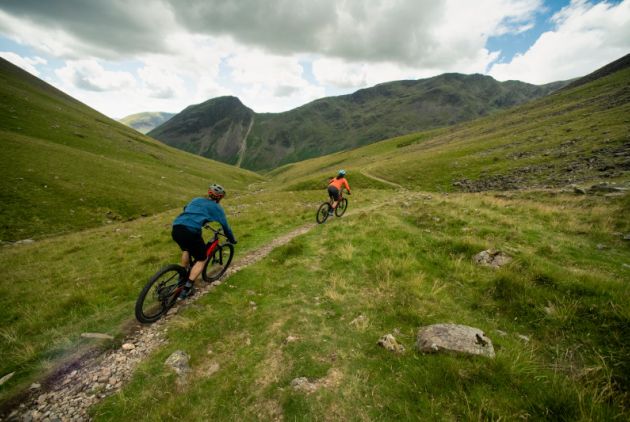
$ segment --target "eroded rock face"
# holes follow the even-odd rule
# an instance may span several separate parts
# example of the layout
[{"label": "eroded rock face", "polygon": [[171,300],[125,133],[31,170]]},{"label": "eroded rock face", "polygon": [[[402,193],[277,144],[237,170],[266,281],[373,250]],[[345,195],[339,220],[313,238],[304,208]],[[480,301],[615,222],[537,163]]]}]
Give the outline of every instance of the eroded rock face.
[{"label": "eroded rock face", "polygon": [[476,264],[488,266],[495,268],[500,267],[509,263],[512,259],[510,256],[501,251],[490,249],[481,252],[474,256],[473,260]]},{"label": "eroded rock face", "polygon": [[463,325],[451,324],[436,324],[427,327],[423,327],[418,331],[416,344],[416,348],[420,351],[426,353],[451,352],[479,355],[494,358],[495,354],[491,340],[485,336],[484,332],[476,328]]}]

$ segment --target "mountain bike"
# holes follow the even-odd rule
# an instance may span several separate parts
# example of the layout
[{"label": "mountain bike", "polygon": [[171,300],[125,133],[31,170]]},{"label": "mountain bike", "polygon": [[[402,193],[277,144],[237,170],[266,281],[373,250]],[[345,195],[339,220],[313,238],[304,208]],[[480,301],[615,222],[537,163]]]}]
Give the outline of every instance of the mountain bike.
[{"label": "mountain bike", "polygon": [[[187,269],[177,264],[171,264],[162,268],[151,277],[140,293],[135,306],[135,316],[140,323],[152,323],[161,318],[175,304],[187,281],[192,267],[196,263],[191,256]],[[232,260],[234,252],[234,245],[228,242],[224,243],[219,243],[219,237],[226,237],[220,230],[216,230],[207,224],[204,228],[214,232],[213,238],[206,243],[206,254],[208,258],[202,272],[202,277],[205,282],[212,283],[224,275]]]},{"label": "mountain bike", "polygon": [[[328,218],[330,209],[332,209],[332,204],[335,200],[331,197],[328,202],[322,203],[319,208],[316,215],[316,220],[319,224],[323,224]],[[343,188],[339,195],[339,200],[337,206],[334,210],[334,214],[338,217],[341,217],[345,212],[347,208],[348,204],[348,200],[343,197]]]}]

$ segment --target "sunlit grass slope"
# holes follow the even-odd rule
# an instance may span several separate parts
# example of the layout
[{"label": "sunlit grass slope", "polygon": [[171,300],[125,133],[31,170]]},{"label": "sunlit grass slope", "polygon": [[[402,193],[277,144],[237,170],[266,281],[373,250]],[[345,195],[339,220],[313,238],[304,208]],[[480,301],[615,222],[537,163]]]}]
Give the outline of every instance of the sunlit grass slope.
[{"label": "sunlit grass slope", "polygon": [[248,184],[261,179],[256,174],[186,153],[164,145],[102,115],[0,58],[0,145],[2,157],[0,172],[0,240],[10,241],[62,232],[70,232],[118,220],[124,220],[167,210],[178,206],[193,195],[202,193],[210,180],[224,184],[229,191],[245,189]]},{"label": "sunlit grass slope", "polygon": [[[388,203],[379,194],[357,191],[356,197],[366,196],[381,206],[327,222],[272,253],[269,258],[240,272],[177,316],[168,330],[169,343],[143,363],[130,384],[93,411],[96,420],[294,420],[619,420],[629,418],[630,293],[628,289],[630,248],[617,232],[629,232],[630,198],[560,195],[541,192],[502,194],[424,194],[420,192],[397,192]],[[415,335],[420,326],[449,322],[479,327],[493,340],[496,359],[423,354],[414,350]],[[178,348],[191,355],[192,372],[185,384],[178,383],[163,361]],[[471,257],[488,247],[503,250],[515,259],[507,266],[498,270],[474,265]],[[376,346],[378,338],[392,332],[407,350],[399,356]],[[321,387],[311,394],[293,390],[291,380],[304,376]]]},{"label": "sunlit grass slope", "polygon": [[435,191],[470,191],[499,190],[532,187],[555,187],[599,181],[626,181],[630,169],[630,69],[626,67],[620,71],[575,88],[564,90],[513,109],[453,127],[395,138],[350,151],[342,152],[280,167],[268,173],[287,189],[303,189],[320,185],[322,181],[343,166],[348,171],[351,184],[354,177],[362,173],[378,177],[407,187]]},{"label": "sunlit grass slope", "polygon": [[[74,233],[48,237],[31,244],[0,247],[0,266],[3,270],[0,289],[0,377],[15,371],[14,377],[0,389],[0,403],[22,388],[26,388],[87,341],[79,337],[82,332],[100,332],[120,336],[124,323],[134,320],[133,311],[135,301],[142,287],[153,273],[166,264],[179,262],[181,252],[170,236],[171,221],[179,212],[179,208],[130,222],[119,222]],[[262,246],[273,239],[307,222],[314,222],[315,211],[322,198],[316,193],[287,194],[275,192],[258,192],[254,194],[233,195],[222,202],[239,243],[236,247],[236,261],[248,251]],[[359,206],[385,196],[377,193],[353,199],[353,206]]]}]

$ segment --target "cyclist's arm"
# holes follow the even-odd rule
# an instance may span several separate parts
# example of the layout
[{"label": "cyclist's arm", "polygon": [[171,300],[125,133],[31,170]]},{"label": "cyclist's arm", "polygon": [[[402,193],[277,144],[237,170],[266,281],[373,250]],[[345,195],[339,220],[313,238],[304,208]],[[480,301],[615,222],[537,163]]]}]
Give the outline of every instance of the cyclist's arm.
[{"label": "cyclist's arm", "polygon": [[350,192],[351,194],[349,185],[346,179],[343,180],[346,190],[347,190],[350,195]]},{"label": "cyclist's arm", "polygon": [[236,238],[235,240],[234,235],[229,225],[225,216],[225,214],[222,209],[218,214],[217,218],[217,222],[222,226],[224,233],[229,241],[232,243],[236,243]]}]

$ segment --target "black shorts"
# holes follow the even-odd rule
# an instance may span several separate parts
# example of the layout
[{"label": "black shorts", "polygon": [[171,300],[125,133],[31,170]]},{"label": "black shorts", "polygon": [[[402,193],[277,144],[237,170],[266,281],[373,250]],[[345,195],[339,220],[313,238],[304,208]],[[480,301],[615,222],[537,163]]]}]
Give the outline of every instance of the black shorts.
[{"label": "black shorts", "polygon": [[339,199],[340,193],[338,189],[334,186],[330,185],[332,186],[328,186],[328,193],[331,198],[335,201],[338,201]]},{"label": "black shorts", "polygon": [[192,231],[185,226],[181,225],[174,225],[172,229],[172,238],[180,247],[182,251],[188,251],[196,261],[201,261],[205,260],[207,256],[206,251],[206,246],[200,231],[199,233]]}]

